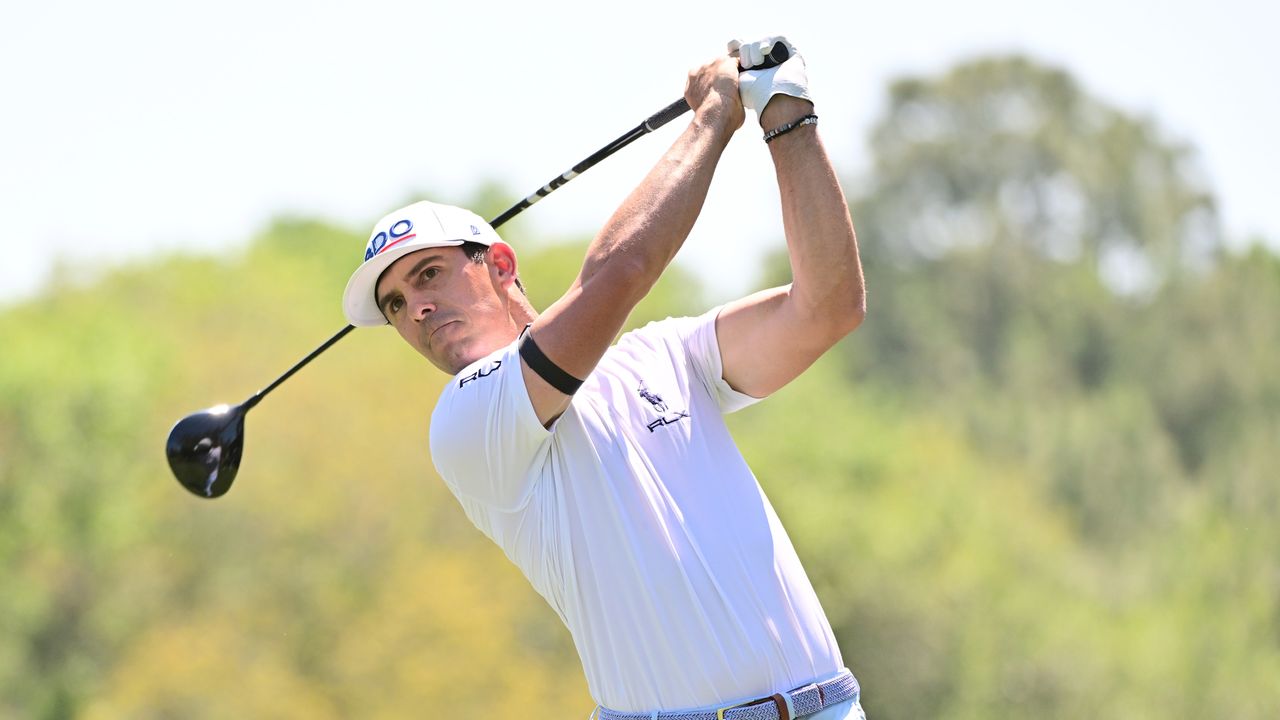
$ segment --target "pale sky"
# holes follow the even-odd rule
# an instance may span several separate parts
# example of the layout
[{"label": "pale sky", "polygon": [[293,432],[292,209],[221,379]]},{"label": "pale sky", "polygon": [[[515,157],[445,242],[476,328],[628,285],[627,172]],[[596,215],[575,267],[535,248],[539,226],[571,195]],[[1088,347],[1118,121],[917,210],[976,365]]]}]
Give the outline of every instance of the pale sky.
[{"label": "pale sky", "polygon": [[[1280,246],[1280,93],[1276,92],[1280,58],[1280,4],[1256,0],[1163,2],[970,0],[964,3],[733,2],[560,3],[420,2],[377,0],[360,3],[225,0],[199,4],[153,0],[10,2],[0,7],[0,303],[35,295],[56,258],[93,268],[179,251],[236,253],[276,214],[315,215],[361,231],[416,192],[457,202],[486,178],[503,182],[516,201],[681,95],[686,70],[721,52],[728,39],[782,32],[806,55],[823,135],[844,177],[854,179],[866,172],[863,138],[883,106],[887,81],[905,73],[933,75],[972,55],[1018,51],[1066,68],[1091,92],[1130,112],[1153,116],[1169,138],[1198,147],[1232,237],[1263,235]],[[781,225],[771,165],[751,119],[726,152],[703,214],[679,259],[702,273],[718,296],[744,289],[764,252],[778,245]],[[539,233],[592,233],[657,159],[686,120],[677,121],[604,162],[525,213],[525,226]],[[338,287],[334,287],[334,323],[342,322]],[[352,244],[353,268],[364,249]]]}]

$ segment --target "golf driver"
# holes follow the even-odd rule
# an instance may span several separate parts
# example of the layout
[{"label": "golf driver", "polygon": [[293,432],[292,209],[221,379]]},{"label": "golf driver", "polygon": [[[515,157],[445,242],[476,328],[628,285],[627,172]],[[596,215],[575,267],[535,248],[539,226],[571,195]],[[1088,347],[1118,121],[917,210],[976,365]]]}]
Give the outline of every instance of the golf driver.
[{"label": "golf driver", "polygon": [[[172,427],[166,443],[166,454],[172,471],[180,484],[194,495],[210,499],[222,496],[229,490],[237,474],[243,454],[245,415],[271,391],[355,328],[347,325],[267,386],[236,406],[218,405],[185,417]],[[641,137],[661,127],[691,109],[682,97],[636,126],[493,219],[489,224],[495,229],[599,162]],[[773,67],[787,60],[790,52],[779,42],[759,69]]]}]

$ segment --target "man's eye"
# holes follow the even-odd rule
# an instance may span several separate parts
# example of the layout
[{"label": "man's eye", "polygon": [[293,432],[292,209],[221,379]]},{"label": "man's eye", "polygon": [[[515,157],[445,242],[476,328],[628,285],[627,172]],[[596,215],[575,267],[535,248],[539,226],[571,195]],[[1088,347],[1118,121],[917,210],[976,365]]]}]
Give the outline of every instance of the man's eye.
[{"label": "man's eye", "polygon": [[439,270],[436,266],[432,266],[427,268],[422,271],[422,278],[425,280],[429,280],[433,278],[439,274]]},{"label": "man's eye", "polygon": [[397,312],[401,309],[403,305],[403,301],[399,298],[395,298],[388,303],[388,307],[389,311],[393,314]]}]

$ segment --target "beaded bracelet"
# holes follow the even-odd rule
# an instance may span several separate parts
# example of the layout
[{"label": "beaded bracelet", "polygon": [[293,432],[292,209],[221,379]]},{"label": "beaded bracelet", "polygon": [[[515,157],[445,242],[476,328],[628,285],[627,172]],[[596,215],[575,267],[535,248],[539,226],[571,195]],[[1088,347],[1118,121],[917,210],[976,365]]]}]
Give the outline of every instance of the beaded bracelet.
[{"label": "beaded bracelet", "polygon": [[769,143],[778,137],[787,133],[803,125],[816,124],[818,119],[817,114],[808,114],[802,118],[769,131],[763,136],[764,142]]}]

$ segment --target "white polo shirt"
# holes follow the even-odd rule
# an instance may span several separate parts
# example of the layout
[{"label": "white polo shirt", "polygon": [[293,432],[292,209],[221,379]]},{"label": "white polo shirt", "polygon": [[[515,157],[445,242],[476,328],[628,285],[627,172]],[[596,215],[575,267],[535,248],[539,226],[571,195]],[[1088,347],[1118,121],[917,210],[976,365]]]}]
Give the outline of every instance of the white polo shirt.
[{"label": "white polo shirt", "polygon": [[644,712],[720,705],[770,694],[834,675],[844,667],[832,630],[782,525],[730,436],[722,415],[755,402],[724,382],[714,324],[718,308],[698,318],[665,319],[624,335],[606,354],[550,431],[540,425],[526,392],[516,342],[467,367],[446,387],[431,418],[430,443],[433,462],[471,521],[502,548],[567,625],[579,652],[592,697],[614,710]]}]

